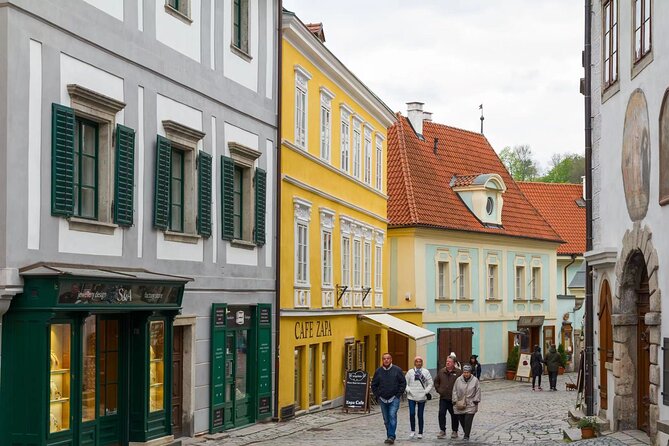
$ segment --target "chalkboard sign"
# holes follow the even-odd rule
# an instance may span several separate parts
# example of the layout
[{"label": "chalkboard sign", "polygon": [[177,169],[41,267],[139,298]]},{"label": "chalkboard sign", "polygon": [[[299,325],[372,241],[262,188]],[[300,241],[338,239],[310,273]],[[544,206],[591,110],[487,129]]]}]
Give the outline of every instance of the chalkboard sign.
[{"label": "chalkboard sign", "polygon": [[357,370],[355,371],[347,371],[346,373],[344,399],[344,410],[355,410],[368,411],[369,391],[369,374],[362,370]]},{"label": "chalkboard sign", "polygon": [[213,413],[213,417],[212,424],[214,428],[223,426],[223,408],[218,408],[220,409],[215,409]]}]

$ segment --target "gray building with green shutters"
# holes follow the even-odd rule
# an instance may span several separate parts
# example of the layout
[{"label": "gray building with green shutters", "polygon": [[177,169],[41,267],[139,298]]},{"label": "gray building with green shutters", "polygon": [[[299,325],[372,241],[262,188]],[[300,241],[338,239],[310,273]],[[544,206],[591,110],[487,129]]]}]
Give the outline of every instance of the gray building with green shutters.
[{"label": "gray building with green shutters", "polygon": [[279,1],[271,0],[12,0],[0,3],[0,141],[2,236],[0,240],[0,445],[171,444],[177,437],[224,430],[271,417],[273,405],[276,226],[275,210]]}]

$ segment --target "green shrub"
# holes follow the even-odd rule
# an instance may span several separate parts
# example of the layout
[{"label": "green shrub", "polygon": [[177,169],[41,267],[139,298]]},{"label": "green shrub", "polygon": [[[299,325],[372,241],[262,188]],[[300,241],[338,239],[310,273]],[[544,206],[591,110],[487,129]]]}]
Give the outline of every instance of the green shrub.
[{"label": "green shrub", "polygon": [[597,418],[593,416],[584,416],[579,420],[577,424],[578,428],[583,428],[592,427],[597,428]]},{"label": "green shrub", "polygon": [[569,357],[564,348],[563,344],[559,344],[557,350],[560,356],[560,364],[562,367],[566,367],[569,359]]},{"label": "green shrub", "polygon": [[507,362],[507,370],[517,371],[515,370],[517,370],[520,357],[520,353],[519,348],[518,346],[515,346],[509,354]]}]

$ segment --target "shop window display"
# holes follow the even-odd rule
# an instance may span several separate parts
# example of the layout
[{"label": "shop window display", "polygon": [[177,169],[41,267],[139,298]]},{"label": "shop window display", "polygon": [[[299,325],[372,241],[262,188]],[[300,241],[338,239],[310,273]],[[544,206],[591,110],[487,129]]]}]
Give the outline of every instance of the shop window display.
[{"label": "shop window display", "polygon": [[83,330],[82,348],[83,364],[82,387],[82,422],[91,421],[95,419],[96,390],[96,317],[92,315],[86,318],[84,323]]},{"label": "shop window display", "polygon": [[164,409],[164,391],[165,387],[164,380],[165,375],[164,370],[164,345],[165,325],[164,321],[152,321],[150,324],[150,382],[149,406],[150,412],[160,411]]},{"label": "shop window display", "polygon": [[61,324],[52,324],[50,330],[50,397],[49,430],[51,433],[63,431],[70,429],[70,395],[71,375],[70,371],[71,353],[71,325],[66,323]]}]

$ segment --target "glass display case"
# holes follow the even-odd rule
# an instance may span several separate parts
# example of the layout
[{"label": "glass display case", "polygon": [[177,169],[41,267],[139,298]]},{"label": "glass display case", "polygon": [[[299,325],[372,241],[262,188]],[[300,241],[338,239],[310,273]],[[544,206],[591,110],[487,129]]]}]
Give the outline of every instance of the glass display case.
[{"label": "glass display case", "polygon": [[82,422],[91,421],[95,419],[96,394],[96,316],[92,315],[85,319],[83,327],[82,340],[82,355],[83,359],[82,380],[82,395],[81,399],[82,409]]},{"label": "glass display case", "polygon": [[164,409],[165,376],[164,362],[165,360],[164,356],[165,350],[164,346],[165,330],[165,321],[150,321],[150,334],[149,353],[150,363],[149,370],[150,376],[149,399],[149,412],[159,411]]},{"label": "glass display case", "polygon": [[70,371],[71,361],[71,324],[67,323],[60,323],[50,325],[50,379],[49,432],[53,433],[68,430],[70,429],[70,414],[71,406],[70,397],[71,375]]}]

